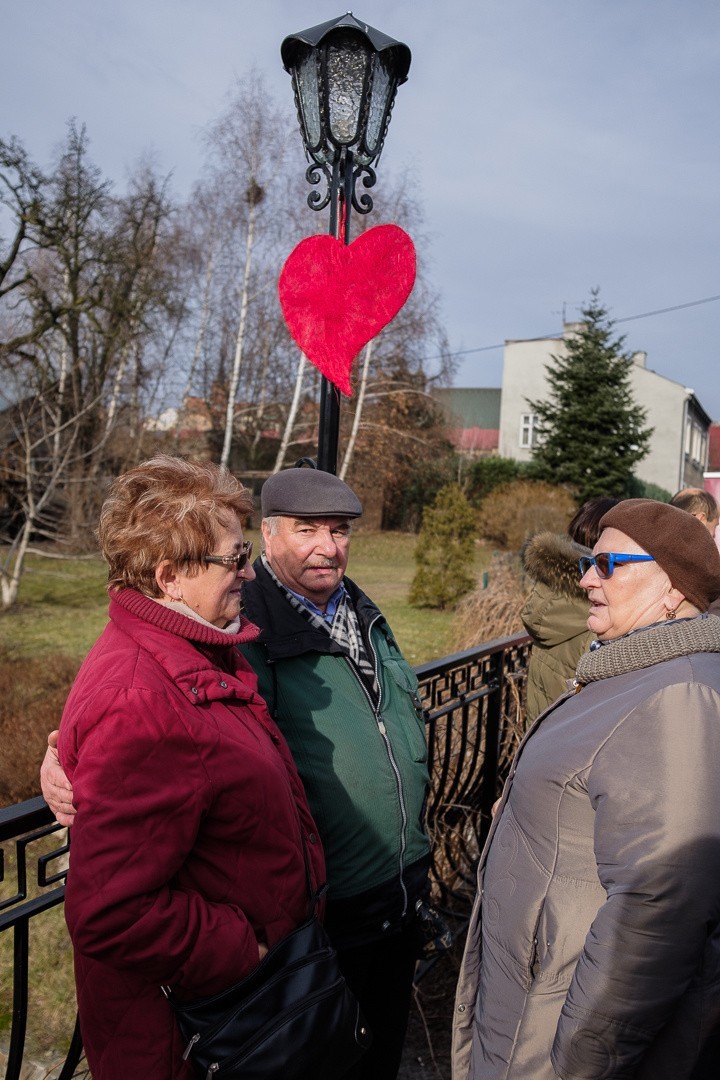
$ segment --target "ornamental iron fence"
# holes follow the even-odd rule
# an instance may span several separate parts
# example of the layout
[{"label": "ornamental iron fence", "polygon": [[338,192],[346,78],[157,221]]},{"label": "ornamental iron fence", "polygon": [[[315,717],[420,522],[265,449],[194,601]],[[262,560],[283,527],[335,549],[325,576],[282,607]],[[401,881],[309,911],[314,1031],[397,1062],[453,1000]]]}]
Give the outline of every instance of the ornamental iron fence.
[{"label": "ornamental iron fence", "polygon": [[[491,808],[499,793],[522,730],[525,679],[531,639],[521,633],[416,667],[426,717],[431,784],[426,816],[433,847],[431,873],[435,900],[444,910],[466,918],[474,892],[474,870],[491,817]],[[12,947],[0,951],[0,972],[3,976],[0,997],[0,1068],[5,1065],[5,1080],[19,1080],[28,1076],[58,1080],[89,1074],[82,1059],[82,1042],[76,1018],[64,1058],[29,1069],[25,1060],[31,993],[31,955],[40,950],[44,914],[63,903],[68,851],[67,830],[58,825],[42,797],[0,810],[0,934],[12,931]],[[10,984],[7,978],[8,968],[13,968]]]},{"label": "ornamental iron fence", "polygon": [[475,890],[475,868],[491,819],[492,806],[500,794],[511,761],[523,732],[526,675],[531,639],[525,633],[495,641],[415,668],[425,709],[431,784],[426,816],[433,851],[431,873],[436,898],[442,906],[461,912],[469,909]]}]

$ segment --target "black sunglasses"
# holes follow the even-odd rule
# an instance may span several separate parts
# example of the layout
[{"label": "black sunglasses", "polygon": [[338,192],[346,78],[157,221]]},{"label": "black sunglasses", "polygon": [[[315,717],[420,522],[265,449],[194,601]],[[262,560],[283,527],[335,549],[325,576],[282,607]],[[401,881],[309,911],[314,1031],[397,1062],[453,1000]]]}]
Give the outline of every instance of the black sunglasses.
[{"label": "black sunglasses", "polygon": [[582,557],[578,560],[582,578],[594,566],[598,575],[602,579],[607,579],[611,577],[616,566],[634,562],[655,561],[651,555],[630,554],[611,552],[603,552],[591,557]]},{"label": "black sunglasses", "polygon": [[232,569],[236,572],[243,570],[251,559],[253,547],[253,542],[245,542],[238,553],[231,555],[205,555],[202,560],[205,564],[213,564],[220,565],[228,569]]}]

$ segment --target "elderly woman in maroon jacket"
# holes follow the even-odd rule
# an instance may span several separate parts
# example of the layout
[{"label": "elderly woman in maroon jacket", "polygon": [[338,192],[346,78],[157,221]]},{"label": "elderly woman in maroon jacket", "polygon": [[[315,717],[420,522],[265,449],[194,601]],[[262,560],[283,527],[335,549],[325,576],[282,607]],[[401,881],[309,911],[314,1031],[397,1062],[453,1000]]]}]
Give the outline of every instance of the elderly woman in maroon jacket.
[{"label": "elderly woman in maroon jacket", "polygon": [[143,1076],[166,1080],[190,1076],[174,1019],[159,986],[169,984],[180,998],[191,999],[221,991],[250,972],[271,946],[305,920],[309,908],[305,850],[313,889],[324,879],[324,863],[316,832],[289,750],[256,691],[256,678],[236,647],[259,633],[240,613],[242,581],[254,577],[241,523],[253,507],[248,492],[223,468],[160,456],[129,471],[114,483],[102,510],[98,536],[109,567],[110,621],[81,668],[66,705],[60,732],[59,755],[73,786],[76,809],[65,909],[73,944],[81,1028],[93,1080],[123,1080]]}]

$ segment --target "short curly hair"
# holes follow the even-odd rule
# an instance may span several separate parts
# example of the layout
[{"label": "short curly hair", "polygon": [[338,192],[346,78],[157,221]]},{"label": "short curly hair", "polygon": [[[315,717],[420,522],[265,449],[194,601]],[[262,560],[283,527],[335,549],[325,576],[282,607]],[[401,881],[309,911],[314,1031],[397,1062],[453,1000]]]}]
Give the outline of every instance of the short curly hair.
[{"label": "short curly hair", "polygon": [[155,570],[161,561],[167,560],[187,574],[198,573],[203,556],[212,552],[219,530],[228,526],[234,516],[244,521],[254,508],[251,493],[224,467],[208,462],[191,461],[161,454],[136,466],[114,480],[102,508],[97,535],[102,554],[108,564],[108,588],[117,590],[132,587],[153,598],[161,595],[155,579]]}]

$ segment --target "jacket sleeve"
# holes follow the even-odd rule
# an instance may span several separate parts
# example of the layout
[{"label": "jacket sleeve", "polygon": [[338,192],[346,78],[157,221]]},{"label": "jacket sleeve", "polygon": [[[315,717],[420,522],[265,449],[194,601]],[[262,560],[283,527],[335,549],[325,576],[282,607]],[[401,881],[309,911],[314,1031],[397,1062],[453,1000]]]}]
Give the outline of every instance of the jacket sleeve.
[{"label": "jacket sleeve", "polygon": [[596,813],[594,839],[598,875],[608,897],[591,925],[562,1011],[552,1050],[553,1067],[562,1080],[631,1077],[701,966],[709,928],[720,919],[720,785],[717,774],[720,757],[720,694],[704,685],[689,682],[664,688],[635,708],[614,731],[598,753],[588,776],[588,792]]},{"label": "jacket sleeve", "polygon": [[226,988],[258,963],[258,945],[252,928],[236,903],[210,903],[190,887],[180,888],[175,878],[192,848],[214,794],[191,736],[165,696],[146,690],[110,688],[102,690],[61,733],[60,757],[71,773],[77,814],[71,833],[70,869],[65,902],[66,920],[76,950],[117,969],[139,970],[150,980],[171,985],[185,995],[200,996]]}]

